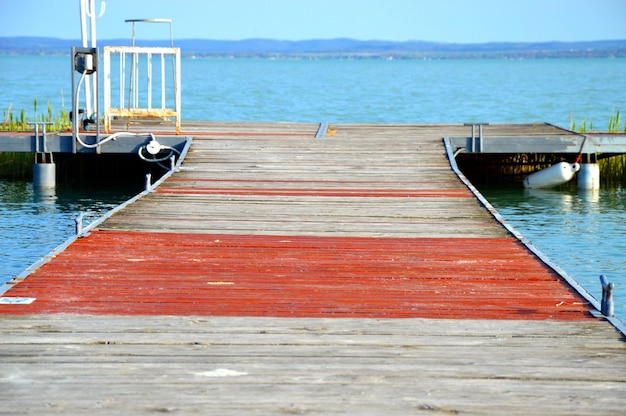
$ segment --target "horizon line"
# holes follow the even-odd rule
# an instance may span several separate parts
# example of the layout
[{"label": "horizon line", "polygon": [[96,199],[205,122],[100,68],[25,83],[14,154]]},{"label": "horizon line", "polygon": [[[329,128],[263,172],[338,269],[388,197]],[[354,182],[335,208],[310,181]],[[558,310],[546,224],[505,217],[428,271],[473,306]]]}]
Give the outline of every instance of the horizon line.
[{"label": "horizon line", "polygon": [[[348,37],[322,38],[311,38],[294,40],[290,39],[283,39],[260,37],[250,37],[252,38],[232,39],[202,38],[183,38],[173,39],[176,41],[205,41],[234,42],[257,41],[259,40],[281,42],[298,42],[321,41],[329,41],[346,40],[360,42],[377,42],[400,43],[429,43],[433,44],[464,45],[508,44],[537,44],[560,43],[582,43],[605,42],[626,42],[626,38],[622,39],[566,40],[544,40],[540,41],[524,40],[497,40],[477,42],[445,41],[415,39],[405,40],[369,39],[360,39]],[[80,42],[80,38],[66,38],[51,36],[42,36],[22,35],[8,36],[0,35],[0,39],[5,38],[40,39],[51,39],[65,41],[75,41]],[[171,39],[161,38],[141,38],[140,41],[168,41]],[[112,40],[126,40],[126,37],[109,37],[100,39],[97,42]]]}]

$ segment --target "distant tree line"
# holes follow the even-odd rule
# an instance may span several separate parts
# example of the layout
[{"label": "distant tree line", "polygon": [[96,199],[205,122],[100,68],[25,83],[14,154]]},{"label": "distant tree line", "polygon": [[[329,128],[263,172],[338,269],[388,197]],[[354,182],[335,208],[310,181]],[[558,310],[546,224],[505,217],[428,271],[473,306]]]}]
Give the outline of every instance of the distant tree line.
[{"label": "distant tree line", "polygon": [[[387,41],[364,41],[341,38],[330,39],[295,41],[286,41],[267,39],[251,39],[235,41],[193,39],[182,39],[175,42],[175,46],[180,47],[183,56],[190,56],[212,58],[256,58],[263,59],[274,58],[297,59],[518,59],[626,57],[626,40],[589,41],[581,42],[543,42],[539,43],[501,42],[471,44],[416,41],[397,42]],[[11,54],[68,55],[71,47],[80,45],[81,41],[41,37],[0,37],[0,54]],[[98,41],[100,46],[111,45],[121,46],[130,45],[130,39],[111,39]],[[137,46],[158,46],[169,45],[169,41],[148,41],[136,40]]]}]

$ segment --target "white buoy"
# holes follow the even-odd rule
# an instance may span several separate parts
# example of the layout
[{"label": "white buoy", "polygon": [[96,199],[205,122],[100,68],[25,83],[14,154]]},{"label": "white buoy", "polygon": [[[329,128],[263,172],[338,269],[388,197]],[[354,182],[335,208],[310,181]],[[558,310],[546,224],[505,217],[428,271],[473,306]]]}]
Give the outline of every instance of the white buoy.
[{"label": "white buoy", "polygon": [[600,189],[600,174],[599,165],[595,163],[583,163],[578,174],[577,181],[577,186],[582,189]]},{"label": "white buoy", "polygon": [[580,169],[580,165],[577,162],[572,164],[564,162],[560,162],[550,167],[534,173],[526,177],[523,182],[526,188],[544,188],[557,186],[565,183],[571,180],[574,176],[576,172]]},{"label": "white buoy", "polygon": [[53,163],[35,163],[33,166],[33,183],[34,187],[41,188],[54,188],[56,185],[56,165]]}]

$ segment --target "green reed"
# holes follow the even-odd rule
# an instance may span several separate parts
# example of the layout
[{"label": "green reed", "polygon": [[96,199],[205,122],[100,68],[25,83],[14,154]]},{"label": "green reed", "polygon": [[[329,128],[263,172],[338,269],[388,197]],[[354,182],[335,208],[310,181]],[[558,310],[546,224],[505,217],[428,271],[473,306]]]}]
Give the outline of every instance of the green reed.
[{"label": "green reed", "polygon": [[[626,155],[618,155],[599,159],[598,163],[600,170],[600,175],[602,183],[611,186],[622,185],[626,185]],[[612,112],[609,118],[607,133],[626,133],[626,123],[622,123],[620,108],[615,108]],[[593,125],[590,120],[588,125],[586,118],[577,124],[572,116],[570,124],[570,130],[584,133],[593,131]]]},{"label": "green reed", "polygon": [[598,166],[599,164],[601,182],[603,185],[614,186],[626,186],[626,155],[618,155],[598,160]]},{"label": "green reed", "polygon": [[34,126],[30,125],[29,122],[47,122],[53,124],[47,127],[47,131],[61,131],[71,127],[71,123],[68,111],[63,107],[56,115],[49,101],[45,112],[38,113],[38,104],[36,96],[33,101],[33,117],[31,118],[24,108],[16,115],[12,110],[12,104],[10,104],[6,110],[3,110],[2,122],[0,122],[0,131],[30,131],[34,130]]},{"label": "green reed", "polygon": [[[611,113],[609,119],[607,130],[608,133],[619,133],[623,132],[626,133],[626,123],[622,123],[620,109],[615,107]],[[585,118],[577,123],[577,122],[573,115],[571,115],[570,120],[570,130],[575,131],[582,133],[593,132],[594,130],[592,121]]]},{"label": "green reed", "polygon": [[[38,102],[36,97],[33,98],[33,112],[34,116],[30,117],[26,110],[22,109],[17,113],[12,110],[12,103],[4,110],[0,122],[0,131],[10,131],[14,132],[23,131],[34,131],[34,126],[28,123],[35,122],[45,122],[52,123],[52,125],[46,126],[46,130],[52,132],[65,130],[71,127],[71,123],[68,111],[62,108],[56,115],[49,101],[44,111],[38,113]],[[34,161],[32,153],[23,153],[5,152],[0,154],[0,178],[26,180],[32,176],[32,166]]]},{"label": "green reed", "polygon": [[[608,131],[610,133],[616,133],[620,131],[621,124],[620,113],[620,112],[619,107],[613,115],[612,113],[609,120]],[[626,124],[625,122],[624,131],[626,134]]]},{"label": "green reed", "polygon": [[5,152],[0,154],[0,179],[29,180],[32,176],[32,166],[34,162],[33,156],[31,153],[15,152]]}]

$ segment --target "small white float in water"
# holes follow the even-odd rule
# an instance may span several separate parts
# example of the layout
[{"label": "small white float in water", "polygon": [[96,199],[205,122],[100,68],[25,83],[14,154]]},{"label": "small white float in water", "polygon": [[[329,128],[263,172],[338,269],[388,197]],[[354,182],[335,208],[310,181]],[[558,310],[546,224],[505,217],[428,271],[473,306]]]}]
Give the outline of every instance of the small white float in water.
[{"label": "small white float in water", "polygon": [[600,188],[600,174],[599,165],[594,163],[583,163],[578,174],[577,181],[577,186],[581,189],[588,189],[592,190]]},{"label": "small white float in water", "polygon": [[550,167],[534,173],[526,177],[523,182],[526,188],[544,188],[557,186],[565,183],[571,180],[574,176],[576,172],[580,169],[580,165],[577,162],[572,164],[564,162],[560,162]]}]

